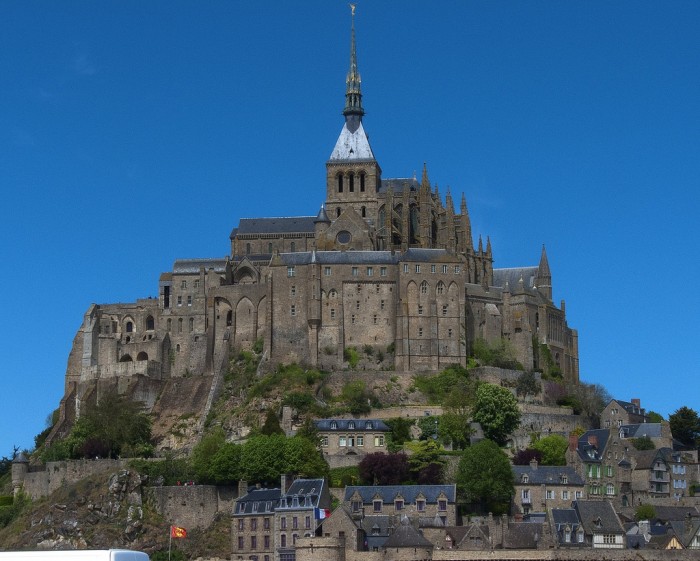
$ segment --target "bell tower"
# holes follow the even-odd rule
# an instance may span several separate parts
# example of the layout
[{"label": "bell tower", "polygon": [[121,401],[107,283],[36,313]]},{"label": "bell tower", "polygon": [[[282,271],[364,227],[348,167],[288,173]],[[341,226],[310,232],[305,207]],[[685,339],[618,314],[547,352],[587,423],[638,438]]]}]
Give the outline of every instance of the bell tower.
[{"label": "bell tower", "polygon": [[326,164],[326,173],[327,191],[325,207],[329,219],[334,222],[342,213],[351,208],[369,224],[376,227],[377,205],[377,195],[381,182],[381,170],[374,156],[362,123],[364,112],[362,105],[361,78],[357,65],[354,21],[355,13],[355,6],[351,4],[352,15],[351,32],[350,63],[346,79],[345,106],[343,110],[345,121],[332,153]]}]

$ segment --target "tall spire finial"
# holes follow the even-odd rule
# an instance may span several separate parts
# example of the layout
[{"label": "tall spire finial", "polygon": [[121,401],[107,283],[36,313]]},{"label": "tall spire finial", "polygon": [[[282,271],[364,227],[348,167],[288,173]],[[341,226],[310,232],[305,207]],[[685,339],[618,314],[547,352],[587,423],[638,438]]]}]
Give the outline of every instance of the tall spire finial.
[{"label": "tall spire finial", "polygon": [[350,65],[346,80],[346,101],[343,113],[346,117],[346,122],[352,133],[356,129],[364,113],[361,101],[362,96],[361,91],[361,77],[357,68],[354,21],[356,5],[351,3],[350,5],[352,18],[351,29]]}]

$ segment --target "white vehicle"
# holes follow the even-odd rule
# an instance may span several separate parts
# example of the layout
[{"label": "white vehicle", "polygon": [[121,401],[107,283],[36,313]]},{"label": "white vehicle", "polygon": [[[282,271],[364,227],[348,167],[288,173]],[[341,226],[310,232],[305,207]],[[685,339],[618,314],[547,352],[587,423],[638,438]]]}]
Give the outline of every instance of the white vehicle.
[{"label": "white vehicle", "polygon": [[112,549],[113,550],[74,550],[52,551],[33,551],[11,552],[0,552],[0,561],[28,561],[32,560],[61,561],[149,561],[149,556],[145,553],[136,551]]}]

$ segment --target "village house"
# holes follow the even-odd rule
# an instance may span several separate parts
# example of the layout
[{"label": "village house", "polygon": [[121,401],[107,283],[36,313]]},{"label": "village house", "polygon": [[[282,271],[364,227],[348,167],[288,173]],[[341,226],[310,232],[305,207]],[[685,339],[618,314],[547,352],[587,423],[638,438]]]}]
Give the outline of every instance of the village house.
[{"label": "village house", "polygon": [[573,500],[579,500],[583,498],[585,488],[583,479],[572,466],[540,466],[536,460],[532,460],[528,466],[516,465],[512,467],[514,478],[515,494],[513,498],[513,505],[516,512],[527,514],[533,511],[544,511],[553,508],[565,508],[570,506]]}]

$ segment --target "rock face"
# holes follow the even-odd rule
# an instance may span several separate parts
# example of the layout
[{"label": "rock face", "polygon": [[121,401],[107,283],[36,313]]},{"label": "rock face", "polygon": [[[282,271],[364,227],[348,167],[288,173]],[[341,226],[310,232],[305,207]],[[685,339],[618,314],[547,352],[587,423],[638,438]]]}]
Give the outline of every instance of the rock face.
[{"label": "rock face", "polygon": [[107,482],[104,475],[82,480],[78,485],[60,491],[48,499],[60,499],[39,504],[28,521],[27,527],[16,538],[16,542],[5,545],[37,549],[56,550],[81,549],[100,547],[134,547],[144,532],[143,489],[145,478],[133,471],[123,469],[108,476]]}]

